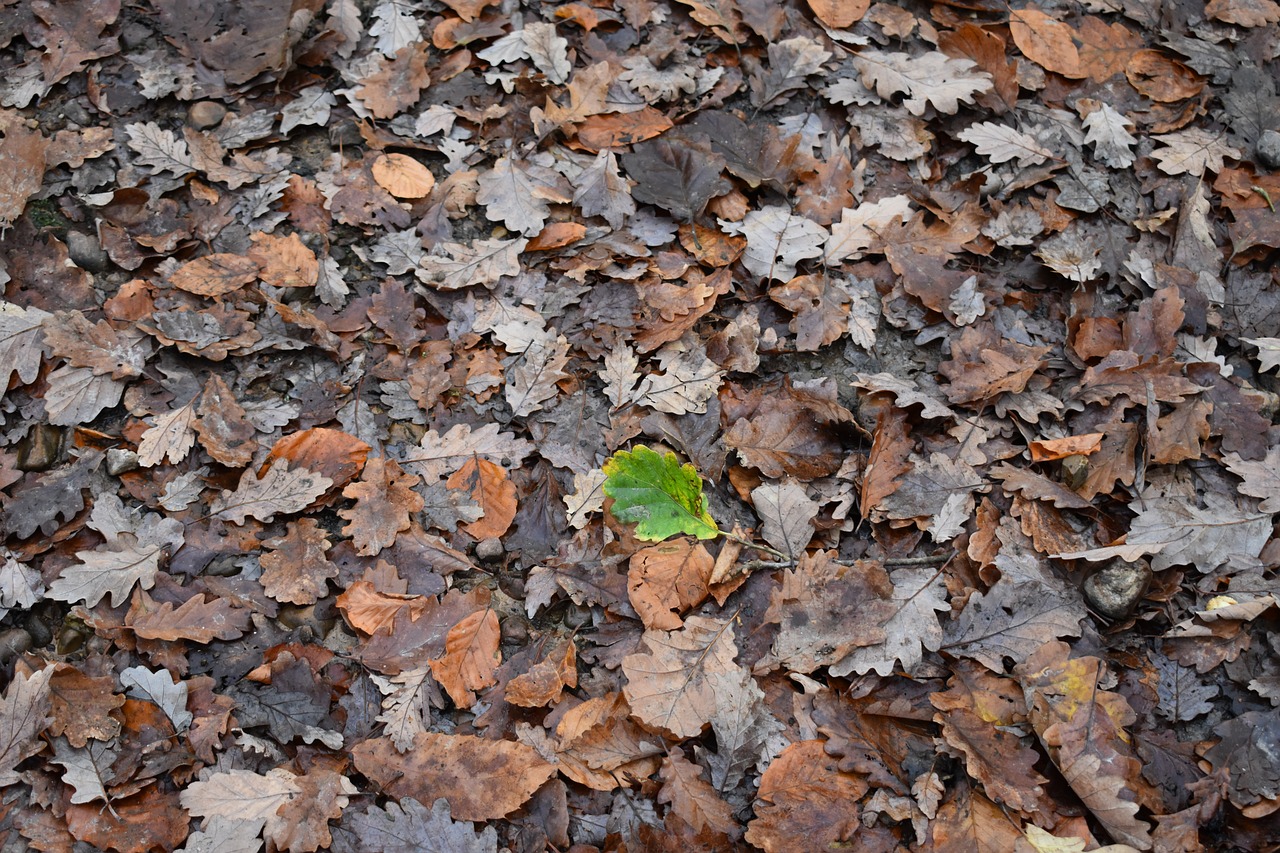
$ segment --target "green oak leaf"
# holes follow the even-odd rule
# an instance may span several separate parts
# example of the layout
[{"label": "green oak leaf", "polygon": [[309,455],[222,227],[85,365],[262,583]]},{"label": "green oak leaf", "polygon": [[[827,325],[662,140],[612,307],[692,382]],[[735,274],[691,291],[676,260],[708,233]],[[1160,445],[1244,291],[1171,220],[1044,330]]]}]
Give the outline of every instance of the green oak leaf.
[{"label": "green oak leaf", "polygon": [[603,468],[606,478],[603,488],[605,494],[614,500],[610,511],[619,521],[636,524],[635,537],[647,541],[660,541],[678,533],[691,534],[700,539],[714,539],[721,533],[705,506],[702,493],[703,482],[692,464],[680,465],[673,452],[662,455],[645,446],[638,446],[632,451],[619,451],[606,461]]}]

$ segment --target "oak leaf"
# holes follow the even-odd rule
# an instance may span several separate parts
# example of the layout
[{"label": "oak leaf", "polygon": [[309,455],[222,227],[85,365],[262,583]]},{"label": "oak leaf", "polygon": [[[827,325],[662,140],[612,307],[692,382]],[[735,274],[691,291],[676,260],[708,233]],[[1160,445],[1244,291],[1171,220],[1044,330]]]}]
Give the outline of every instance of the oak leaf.
[{"label": "oak leaf", "polygon": [[859,809],[857,803],[868,789],[867,781],[859,775],[843,772],[838,767],[839,761],[824,752],[824,740],[806,740],[789,744],[768,766],[762,776],[754,808],[755,816],[749,824],[745,837],[748,842],[772,853],[793,849],[797,839],[804,839],[804,844],[815,849],[827,848],[847,841],[859,830]]},{"label": "oak leaf", "polygon": [[210,505],[211,515],[241,525],[249,515],[261,521],[270,522],[277,513],[291,514],[302,511],[328,490],[333,483],[329,478],[305,469],[290,471],[288,463],[281,460],[272,465],[260,479],[251,469],[244,472],[235,491],[225,490]]},{"label": "oak leaf", "polygon": [[405,844],[411,844],[416,850],[456,853],[498,853],[497,832],[493,826],[488,826],[478,833],[472,822],[452,820],[449,800],[443,797],[436,800],[430,809],[409,796],[397,802],[391,800],[381,807],[372,806],[366,812],[353,814],[348,821],[360,841],[361,849],[374,853],[388,853],[406,849]]},{"label": "oak leaf", "polygon": [[829,237],[826,229],[812,220],[792,214],[786,205],[770,205],[748,213],[740,224],[722,219],[718,220],[722,229],[732,234],[741,234],[747,238],[747,249],[742,258],[743,266],[757,277],[785,281],[794,277],[797,264],[803,260],[820,257],[823,253],[822,247]]},{"label": "oak leaf", "polygon": [[303,605],[311,604],[327,593],[327,581],[337,576],[340,569],[325,556],[331,545],[325,532],[315,519],[303,518],[288,524],[284,536],[263,541],[264,551],[259,559],[263,570],[259,580],[268,596],[279,601]]},{"label": "oak leaf", "polygon": [[961,102],[972,103],[975,94],[989,91],[993,84],[990,76],[986,72],[974,70],[976,66],[972,60],[952,58],[937,50],[914,57],[905,53],[891,53],[875,50],[865,50],[851,57],[852,65],[858,70],[865,85],[872,87],[881,98],[888,99],[899,93],[906,93],[908,97],[901,103],[911,115],[922,116],[929,105],[944,114],[955,114]]},{"label": "oak leaf", "polygon": [[629,600],[647,629],[676,630],[683,626],[681,615],[704,601],[709,594],[708,583],[715,562],[702,544],[683,538],[642,549],[631,556],[628,577]]},{"label": "oak leaf", "polygon": [[24,671],[26,667],[19,667],[0,702],[0,786],[7,786],[20,782],[20,777],[14,768],[25,759],[43,749],[46,744],[37,737],[52,720],[49,684],[56,667],[51,665],[32,673]]},{"label": "oak leaf", "polygon": [[342,496],[356,500],[355,507],[340,509],[337,514],[348,521],[342,532],[351,537],[361,556],[372,556],[395,543],[398,534],[410,528],[413,514],[421,510],[424,504],[423,498],[412,489],[420,481],[416,474],[403,472],[396,462],[385,457],[375,457],[367,462],[360,480],[345,486]]},{"label": "oak leaf", "polygon": [[1079,636],[1079,622],[1087,615],[1078,597],[1068,597],[1062,592],[1033,581],[1018,582],[1002,579],[985,593],[973,593],[958,618],[947,627],[940,649],[950,654],[973,658],[995,672],[1003,672],[1005,656],[1021,663],[1046,642],[1062,636]]},{"label": "oak leaf", "polygon": [[230,640],[242,636],[249,626],[250,611],[243,608],[235,608],[225,598],[214,598],[206,602],[203,594],[198,593],[176,608],[169,602],[156,602],[142,589],[134,589],[133,605],[125,618],[125,623],[137,636],[145,639],[169,641],[188,640],[208,645],[213,639]]},{"label": "oak leaf", "polygon": [[229,253],[214,253],[183,264],[170,274],[169,281],[175,287],[194,294],[217,298],[234,292],[258,278],[259,264],[251,258]]},{"label": "oak leaf", "polygon": [[674,750],[664,761],[658,777],[664,782],[657,795],[658,803],[670,803],[674,813],[678,815],[696,831],[708,830],[735,838],[741,834],[742,830],[731,807],[701,775],[702,770],[699,766],[688,761],[680,750]]}]

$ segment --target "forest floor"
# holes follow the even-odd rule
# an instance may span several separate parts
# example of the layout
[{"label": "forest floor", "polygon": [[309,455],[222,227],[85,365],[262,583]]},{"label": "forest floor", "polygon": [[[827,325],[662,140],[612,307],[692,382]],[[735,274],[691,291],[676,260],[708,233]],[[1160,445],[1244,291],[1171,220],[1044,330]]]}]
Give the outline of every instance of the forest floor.
[{"label": "forest floor", "polygon": [[246,0],[0,0],[0,450],[0,849],[54,851],[963,851],[1280,850],[1280,611],[1278,595],[1280,248],[1280,6],[1272,0],[874,3],[856,0]]}]

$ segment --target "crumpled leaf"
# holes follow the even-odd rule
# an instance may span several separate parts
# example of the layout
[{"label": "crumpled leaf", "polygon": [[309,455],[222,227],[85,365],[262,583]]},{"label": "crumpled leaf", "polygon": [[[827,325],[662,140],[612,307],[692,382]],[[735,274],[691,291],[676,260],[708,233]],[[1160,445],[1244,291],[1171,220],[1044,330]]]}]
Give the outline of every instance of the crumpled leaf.
[{"label": "crumpled leaf", "polygon": [[398,802],[390,801],[383,807],[371,806],[367,812],[352,815],[348,823],[359,838],[362,851],[369,853],[396,853],[406,849],[405,844],[411,844],[413,850],[425,853],[497,853],[497,833],[493,826],[487,826],[479,833],[471,822],[452,820],[448,798],[439,798],[429,810],[412,797],[405,797]]},{"label": "crumpled leaf", "polygon": [[702,493],[702,480],[691,464],[680,465],[673,452],[662,455],[643,445],[637,445],[633,451],[619,451],[604,463],[603,470],[606,477],[603,490],[614,502],[609,511],[621,522],[636,524],[635,535],[645,541],[660,541],[678,533],[686,533],[701,539],[712,539],[719,535],[719,530],[706,508]]}]

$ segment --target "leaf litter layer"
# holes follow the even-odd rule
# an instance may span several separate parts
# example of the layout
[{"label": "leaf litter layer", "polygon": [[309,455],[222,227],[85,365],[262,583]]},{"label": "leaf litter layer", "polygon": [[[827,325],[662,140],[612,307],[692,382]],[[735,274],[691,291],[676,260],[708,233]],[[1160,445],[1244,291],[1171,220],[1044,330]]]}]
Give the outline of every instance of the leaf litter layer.
[{"label": "leaf litter layer", "polygon": [[269,0],[199,7],[185,0],[12,0],[0,16],[0,359],[6,378],[0,435],[0,830],[8,847],[44,850],[581,850],[854,848],[862,850],[1267,850],[1280,835],[1280,616],[1276,607],[1277,403],[1280,104],[1275,88],[1280,9],[1272,0],[1014,5],[731,0],[526,3],[483,0]]}]

